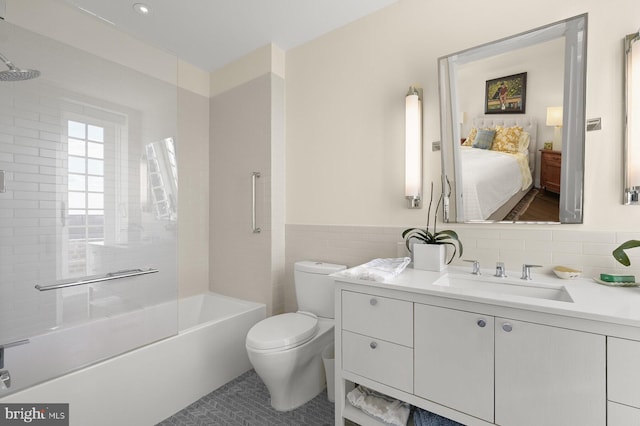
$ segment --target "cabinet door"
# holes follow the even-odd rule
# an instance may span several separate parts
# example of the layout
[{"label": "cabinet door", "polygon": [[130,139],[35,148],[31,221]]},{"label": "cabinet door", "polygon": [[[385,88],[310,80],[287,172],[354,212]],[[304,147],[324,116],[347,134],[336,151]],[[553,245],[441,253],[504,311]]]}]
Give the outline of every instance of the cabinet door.
[{"label": "cabinet door", "polygon": [[418,396],[493,423],[494,397],[494,317],[461,311],[419,304],[415,304],[414,379],[414,392]]},{"label": "cabinet door", "polygon": [[593,425],[601,426],[606,424],[605,337],[598,335],[529,323],[496,318],[495,328],[495,423],[504,426],[577,425],[584,426]]},{"label": "cabinet door", "polygon": [[607,370],[608,374],[608,399],[612,401],[638,408],[640,408],[640,342],[617,338],[609,337],[607,346],[608,354],[607,360],[608,366]]}]

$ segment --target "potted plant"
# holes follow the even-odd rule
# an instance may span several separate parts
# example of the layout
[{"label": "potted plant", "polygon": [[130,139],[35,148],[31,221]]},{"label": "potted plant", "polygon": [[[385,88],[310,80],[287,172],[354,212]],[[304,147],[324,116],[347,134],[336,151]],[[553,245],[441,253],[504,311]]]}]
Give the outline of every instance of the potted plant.
[{"label": "potted plant", "polygon": [[427,221],[426,228],[411,228],[405,229],[402,233],[407,249],[413,254],[414,266],[415,269],[422,269],[440,271],[445,267],[445,248],[450,245],[453,249],[453,252],[446,264],[450,264],[456,255],[461,257],[463,253],[463,246],[456,232],[452,230],[437,230],[437,213],[443,201],[443,194],[440,195],[434,213],[433,226],[433,230],[430,229],[430,217],[433,200],[433,183],[432,181],[430,198],[427,216]]},{"label": "potted plant", "polygon": [[612,252],[615,259],[620,263],[625,266],[630,266],[630,260],[628,256],[624,250],[633,248],[640,247],[640,240],[630,240],[623,243]]}]

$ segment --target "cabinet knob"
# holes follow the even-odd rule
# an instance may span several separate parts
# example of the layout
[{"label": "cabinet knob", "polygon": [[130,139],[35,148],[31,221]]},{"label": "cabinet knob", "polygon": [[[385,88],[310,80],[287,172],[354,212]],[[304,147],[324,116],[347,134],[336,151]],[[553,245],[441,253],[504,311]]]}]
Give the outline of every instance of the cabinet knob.
[{"label": "cabinet knob", "polygon": [[372,298],[370,300],[370,305],[374,306],[377,305],[378,301],[376,300],[378,299]]},{"label": "cabinet knob", "polygon": [[511,324],[509,323],[503,323],[502,325],[502,329],[506,332],[511,332],[513,328]]},{"label": "cabinet knob", "polygon": [[372,349],[376,349],[377,345],[378,344],[374,341],[373,340],[370,344],[370,348]]},{"label": "cabinet knob", "polygon": [[482,328],[484,328],[486,325],[486,321],[482,319],[480,319],[477,321],[477,325]]}]

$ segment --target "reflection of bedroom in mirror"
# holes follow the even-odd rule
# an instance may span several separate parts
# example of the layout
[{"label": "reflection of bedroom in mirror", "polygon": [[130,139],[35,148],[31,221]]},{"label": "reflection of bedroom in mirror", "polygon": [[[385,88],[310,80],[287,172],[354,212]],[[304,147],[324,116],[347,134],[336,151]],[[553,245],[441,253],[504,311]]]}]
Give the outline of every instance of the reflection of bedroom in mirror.
[{"label": "reflection of bedroom in mirror", "polygon": [[[584,87],[586,67],[586,14],[444,57],[439,60],[443,173],[452,184],[450,211],[445,215],[451,222],[541,222],[582,223],[582,202],[584,150]],[[557,113],[559,108],[561,118],[550,117],[548,110]]]}]

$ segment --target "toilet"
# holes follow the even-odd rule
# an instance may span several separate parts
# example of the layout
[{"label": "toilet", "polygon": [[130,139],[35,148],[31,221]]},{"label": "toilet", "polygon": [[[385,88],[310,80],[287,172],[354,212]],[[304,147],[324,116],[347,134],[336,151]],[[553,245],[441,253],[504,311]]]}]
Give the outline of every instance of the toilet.
[{"label": "toilet", "polygon": [[273,408],[279,411],[288,411],[299,407],[312,399],[325,388],[325,376],[321,353],[334,339],[334,280],[328,275],[346,269],[346,266],[312,261],[295,262],[294,269],[295,288],[299,311],[295,313],[286,313],[267,318],[254,325],[249,331],[246,338],[246,346],[249,360],[269,391]]}]

